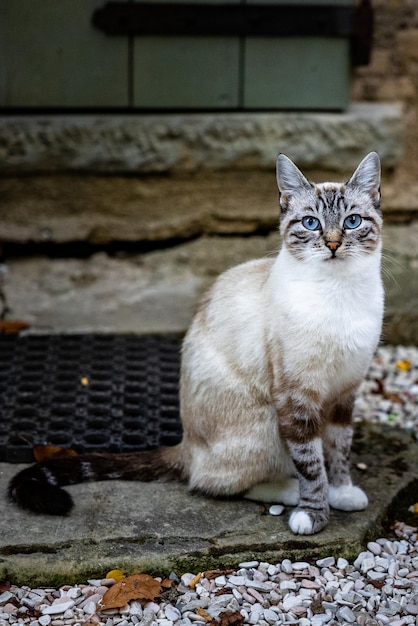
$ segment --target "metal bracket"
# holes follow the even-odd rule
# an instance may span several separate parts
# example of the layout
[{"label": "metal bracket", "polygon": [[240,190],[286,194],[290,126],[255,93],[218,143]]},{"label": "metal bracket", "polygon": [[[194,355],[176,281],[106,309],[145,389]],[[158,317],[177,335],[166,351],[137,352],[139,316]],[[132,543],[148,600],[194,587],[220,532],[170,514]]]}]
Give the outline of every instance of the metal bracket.
[{"label": "metal bracket", "polygon": [[138,36],[168,35],[187,36],[287,37],[291,36],[308,37],[337,37],[348,38],[352,41],[353,59],[354,64],[368,64],[371,38],[372,8],[369,0],[363,0],[359,6],[355,7],[351,5],[335,6],[329,5],[219,4],[155,3],[147,2],[108,2],[102,7],[95,10],[92,17],[92,25],[111,36],[119,35]]}]

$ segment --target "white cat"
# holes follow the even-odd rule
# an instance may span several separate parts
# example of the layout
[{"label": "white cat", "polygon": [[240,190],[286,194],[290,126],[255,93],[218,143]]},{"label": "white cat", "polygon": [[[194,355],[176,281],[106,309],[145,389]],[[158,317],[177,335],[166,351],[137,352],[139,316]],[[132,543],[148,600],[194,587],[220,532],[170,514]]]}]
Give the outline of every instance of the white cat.
[{"label": "white cat", "polygon": [[282,247],[277,258],[250,261],[223,273],[203,298],[183,344],[180,392],[183,439],[179,446],[148,452],[113,455],[85,455],[37,463],[13,478],[8,495],[21,506],[40,512],[62,514],[72,507],[71,497],[59,486],[83,481],[116,478],[150,480],[163,476],[187,481],[190,488],[211,495],[245,494],[251,498],[297,505],[288,522],[293,533],[308,534],[320,531],[328,522],[330,506],[347,511],[364,509],[368,502],[366,494],[350,482],[349,461],[352,433],[351,419],[355,393],[369,366],[380,336],[383,312],[383,291],[381,275],[380,161],[373,151],[363,160],[347,183],[310,183],[288,157],[280,155],[277,162],[277,180],[280,192]]}]

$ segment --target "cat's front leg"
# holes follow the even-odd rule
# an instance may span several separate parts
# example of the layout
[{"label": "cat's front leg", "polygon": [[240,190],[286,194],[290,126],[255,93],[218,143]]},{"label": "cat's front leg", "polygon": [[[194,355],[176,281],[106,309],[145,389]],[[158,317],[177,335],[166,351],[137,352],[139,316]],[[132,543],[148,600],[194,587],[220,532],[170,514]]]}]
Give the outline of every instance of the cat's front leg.
[{"label": "cat's front leg", "polygon": [[319,408],[310,394],[302,394],[300,389],[296,398],[281,395],[276,396],[276,403],[279,419],[279,427],[281,436],[286,443],[297,473],[300,497],[298,506],[292,513],[289,519],[289,525],[294,534],[313,534],[320,531],[329,521],[328,484],[322,446],[321,433],[322,417]]},{"label": "cat's front leg", "polygon": [[298,441],[288,437],[287,439],[288,447],[298,475],[300,496],[298,507],[291,514],[289,520],[290,529],[296,534],[313,534],[318,532],[327,525],[329,518],[328,491],[328,484],[322,452],[322,442],[319,437]]},{"label": "cat's front leg", "polygon": [[352,484],[349,466],[352,438],[352,428],[351,423],[354,398],[352,395],[346,402],[338,404],[334,409],[331,419],[324,432],[323,439],[325,461],[329,485],[329,505],[336,509],[347,511],[364,510],[368,504],[368,498],[362,489]]}]

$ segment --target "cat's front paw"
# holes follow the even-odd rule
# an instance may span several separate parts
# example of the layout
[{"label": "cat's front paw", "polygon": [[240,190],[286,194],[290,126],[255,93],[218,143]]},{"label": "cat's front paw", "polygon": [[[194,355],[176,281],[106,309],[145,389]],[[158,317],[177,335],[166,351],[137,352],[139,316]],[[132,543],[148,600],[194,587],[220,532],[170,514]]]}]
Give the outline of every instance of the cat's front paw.
[{"label": "cat's front paw", "polygon": [[289,526],[294,534],[313,534],[318,532],[324,528],[327,524],[329,519],[328,511],[326,510],[315,511],[297,508],[291,515],[289,519]]},{"label": "cat's front paw", "polygon": [[368,505],[368,498],[364,491],[359,487],[352,485],[345,485],[337,487],[330,486],[329,487],[329,505],[334,508],[345,511],[355,511],[364,510]]}]

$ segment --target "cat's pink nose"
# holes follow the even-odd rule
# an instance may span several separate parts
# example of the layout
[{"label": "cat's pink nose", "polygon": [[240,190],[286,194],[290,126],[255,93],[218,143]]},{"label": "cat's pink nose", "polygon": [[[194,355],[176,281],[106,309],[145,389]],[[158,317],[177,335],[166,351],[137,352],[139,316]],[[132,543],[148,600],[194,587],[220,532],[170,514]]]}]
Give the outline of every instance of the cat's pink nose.
[{"label": "cat's pink nose", "polygon": [[326,245],[332,252],[334,252],[340,247],[341,243],[342,242],[336,241],[328,241],[327,240]]}]

